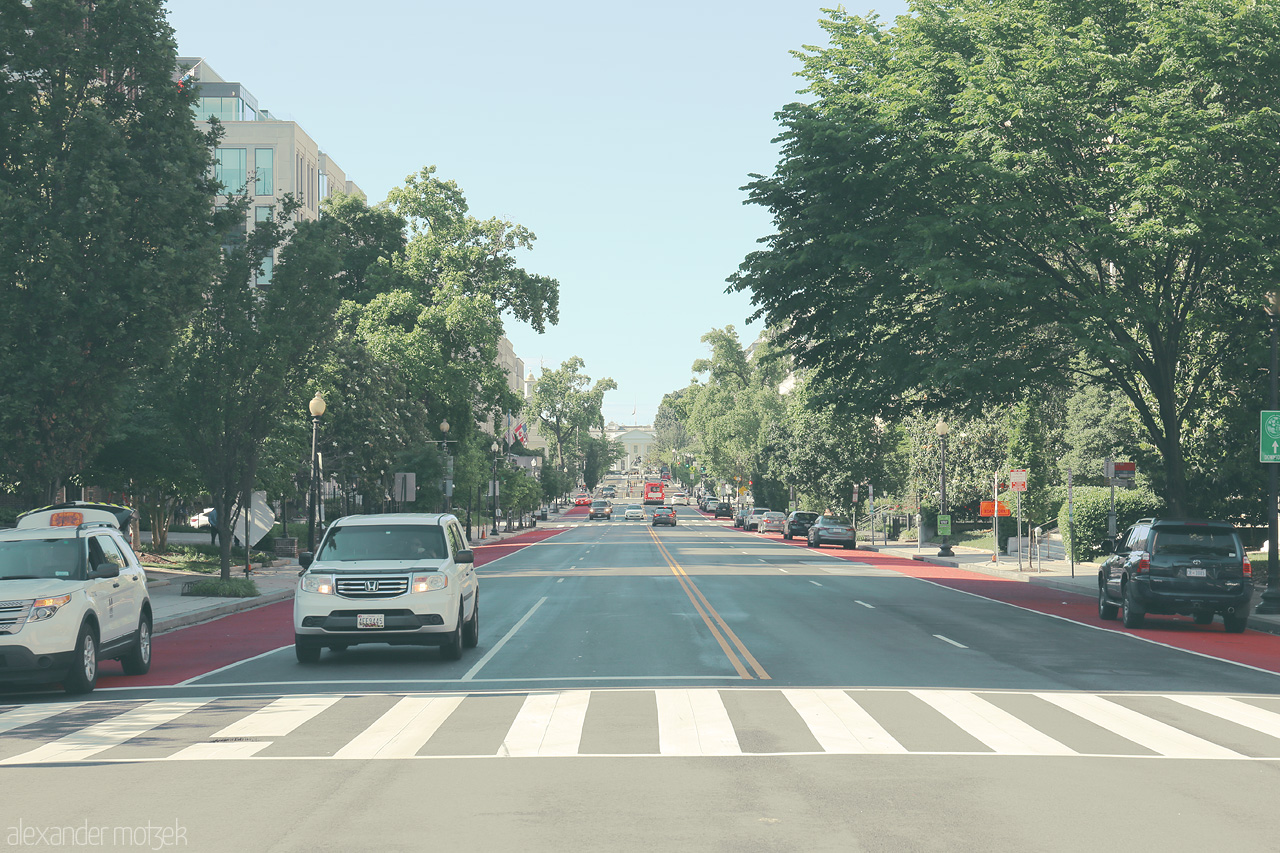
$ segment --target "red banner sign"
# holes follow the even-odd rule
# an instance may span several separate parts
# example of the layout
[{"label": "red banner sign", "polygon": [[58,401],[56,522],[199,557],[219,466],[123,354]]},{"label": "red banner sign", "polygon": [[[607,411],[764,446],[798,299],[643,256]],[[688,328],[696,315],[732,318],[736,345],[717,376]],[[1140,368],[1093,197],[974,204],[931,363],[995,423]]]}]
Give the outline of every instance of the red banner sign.
[{"label": "red banner sign", "polygon": [[1003,517],[1007,517],[1011,515],[1010,510],[1003,501],[982,501],[980,505],[980,517],[992,517],[996,515]]}]

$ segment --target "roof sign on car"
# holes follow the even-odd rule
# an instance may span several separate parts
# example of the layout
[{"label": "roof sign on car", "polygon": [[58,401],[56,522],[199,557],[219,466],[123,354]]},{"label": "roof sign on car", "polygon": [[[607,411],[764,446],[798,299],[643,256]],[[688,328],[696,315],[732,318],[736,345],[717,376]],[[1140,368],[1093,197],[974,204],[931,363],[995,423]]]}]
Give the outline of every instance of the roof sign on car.
[{"label": "roof sign on car", "polygon": [[80,512],[56,512],[51,514],[50,519],[50,527],[78,526],[84,522],[84,515]]}]

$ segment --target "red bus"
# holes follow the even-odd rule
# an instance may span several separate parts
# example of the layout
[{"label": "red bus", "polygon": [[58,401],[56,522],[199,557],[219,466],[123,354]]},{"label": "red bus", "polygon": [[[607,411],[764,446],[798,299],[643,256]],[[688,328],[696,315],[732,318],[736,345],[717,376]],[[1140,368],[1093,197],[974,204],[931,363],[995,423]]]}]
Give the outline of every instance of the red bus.
[{"label": "red bus", "polygon": [[661,505],[665,503],[665,486],[663,482],[646,482],[644,488],[644,505],[656,504]]}]

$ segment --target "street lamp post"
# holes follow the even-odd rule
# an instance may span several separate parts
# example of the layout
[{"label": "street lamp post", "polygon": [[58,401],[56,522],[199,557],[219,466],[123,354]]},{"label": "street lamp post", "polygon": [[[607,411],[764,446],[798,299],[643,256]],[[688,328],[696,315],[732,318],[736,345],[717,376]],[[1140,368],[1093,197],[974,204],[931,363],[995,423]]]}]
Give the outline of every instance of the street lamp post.
[{"label": "street lamp post", "polygon": [[498,472],[498,456],[499,446],[495,439],[491,446],[493,457],[492,468],[493,474],[491,487],[494,503],[492,535],[496,537],[499,533],[498,519],[499,507]]},{"label": "street lamp post", "polygon": [[313,429],[311,455],[312,459],[311,496],[308,518],[308,550],[314,553],[317,516],[317,507],[319,496],[319,459],[317,450],[318,430],[320,420],[326,409],[326,403],[318,391],[310,402],[308,408],[312,418]]},{"label": "street lamp post", "polygon": [[[1267,516],[1269,525],[1268,542],[1268,563],[1267,586],[1255,611],[1261,614],[1280,614],[1280,555],[1278,551],[1278,499],[1278,472],[1276,463],[1269,463],[1269,502],[1267,508]],[[1280,322],[1280,292],[1272,291],[1267,294],[1268,301],[1266,308],[1270,320],[1271,346],[1270,405],[1272,411],[1280,410],[1280,401],[1278,397],[1278,385],[1280,374],[1280,358],[1277,347],[1278,326]]]},{"label": "street lamp post", "polygon": [[[939,420],[935,428],[936,433],[940,439],[941,457],[940,482],[940,502],[939,513],[940,517],[948,514],[948,509],[946,491],[946,438],[950,428],[945,421]],[[955,556],[949,543],[949,535],[943,535],[938,556]]]},{"label": "street lamp post", "polygon": [[451,512],[452,481],[452,472],[449,468],[448,435],[450,429],[450,425],[447,420],[442,420],[439,426],[442,436],[442,441],[444,461],[446,472],[444,491],[444,512]]}]

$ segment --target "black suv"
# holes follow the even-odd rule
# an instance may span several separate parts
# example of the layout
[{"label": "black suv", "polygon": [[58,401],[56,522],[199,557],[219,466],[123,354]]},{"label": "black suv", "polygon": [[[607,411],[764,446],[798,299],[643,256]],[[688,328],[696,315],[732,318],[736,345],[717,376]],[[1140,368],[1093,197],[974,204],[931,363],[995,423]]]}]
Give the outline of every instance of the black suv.
[{"label": "black suv", "polygon": [[1251,565],[1232,523],[1183,519],[1141,519],[1116,540],[1102,545],[1108,555],[1098,574],[1098,612],[1101,619],[1113,620],[1121,613],[1126,628],[1142,627],[1146,613],[1190,615],[1197,625],[1211,624],[1216,613],[1222,615],[1226,632],[1239,633],[1246,629],[1252,597]]},{"label": "black suv", "polygon": [[732,503],[726,500],[722,500],[718,504],[715,510],[714,515],[715,518],[732,518],[734,514],[733,506]]}]

